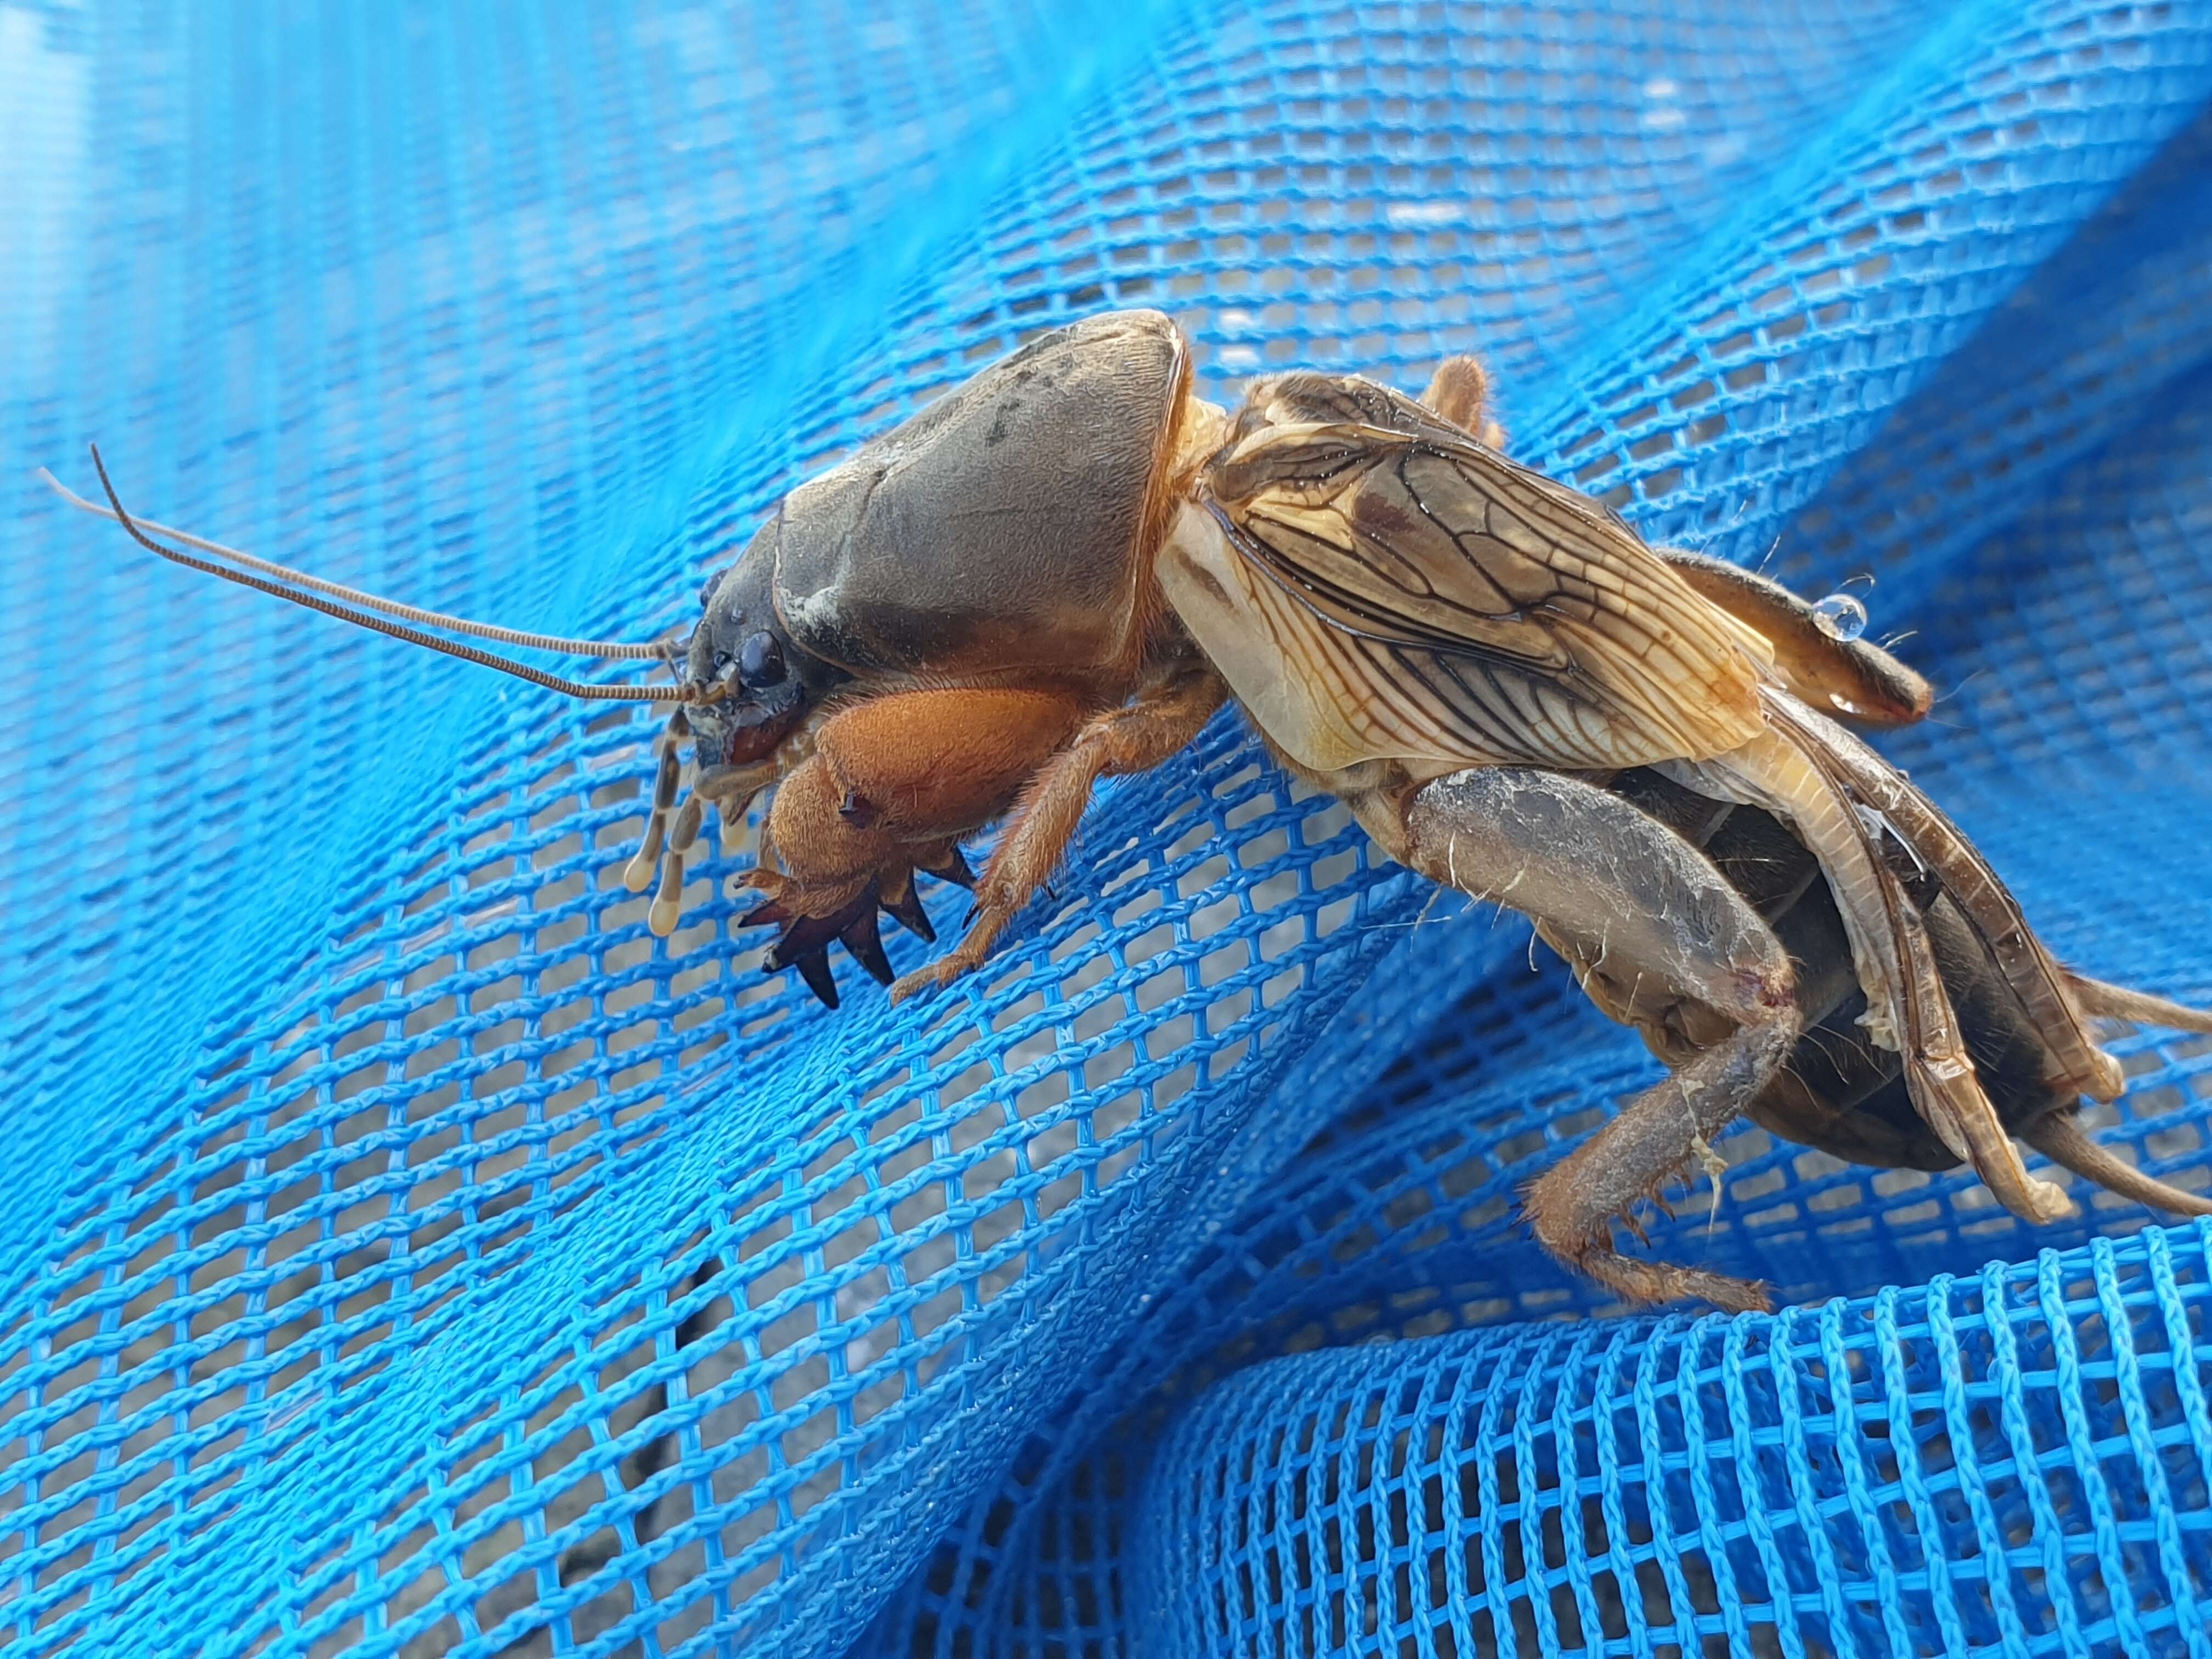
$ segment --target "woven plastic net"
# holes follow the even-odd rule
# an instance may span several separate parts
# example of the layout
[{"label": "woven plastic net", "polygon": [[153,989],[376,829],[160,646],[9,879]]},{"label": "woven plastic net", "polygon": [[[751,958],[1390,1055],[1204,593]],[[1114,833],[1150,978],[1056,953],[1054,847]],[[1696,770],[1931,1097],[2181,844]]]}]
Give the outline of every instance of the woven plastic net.
[{"label": "woven plastic net", "polygon": [[[2094,974],[2190,998],[2212,989],[2212,4],[1999,0],[1530,5],[1317,0],[449,7],[0,3],[0,455],[5,455],[5,1189],[0,1189],[0,1620],[10,1653],[914,1656],[2212,1654],[2212,1234],[2110,1201],[2037,1232],[1963,1176],[1858,1170],[1743,1128],[1651,1248],[1778,1286],[1778,1317],[1620,1316],[1526,1239],[1515,1194],[1658,1070],[1508,918],[1449,900],[1376,858],[1334,803],[1291,788],[1232,713],[1167,769],[1103,791],[1066,870],[983,973],[896,1013],[867,986],[834,1016],[760,963],[711,859],[665,945],[617,878],[643,821],[652,716],[585,708],[154,563],[41,489],[37,465],[85,488],[91,438],[142,513],[417,601],[523,626],[641,639],[672,629],[781,491],[1043,325],[1115,304],[1163,307],[1187,326],[1210,395],[1290,363],[1365,372],[1413,390],[1448,352],[1488,358],[1516,455],[1611,498],[1650,536],[1759,562],[1815,594],[1867,573],[1875,628],[1947,690],[1935,720],[1887,745],[1984,845],[2057,951]],[[2212,1042],[2121,1033],[2130,1087],[2096,1133],[2171,1182],[2211,1182]]]}]

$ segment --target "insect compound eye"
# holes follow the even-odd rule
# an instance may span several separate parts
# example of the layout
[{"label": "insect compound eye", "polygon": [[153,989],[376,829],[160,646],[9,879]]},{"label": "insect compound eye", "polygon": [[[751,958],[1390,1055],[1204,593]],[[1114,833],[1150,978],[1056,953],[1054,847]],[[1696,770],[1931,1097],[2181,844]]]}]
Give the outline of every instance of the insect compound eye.
[{"label": "insect compound eye", "polygon": [[763,631],[752,634],[742,642],[738,666],[741,683],[750,689],[775,685],[786,678],[787,668],[781,646],[772,633]]},{"label": "insect compound eye", "polygon": [[708,606],[715,592],[728,573],[729,567],[724,567],[710,574],[699,590],[698,602],[702,611]]}]

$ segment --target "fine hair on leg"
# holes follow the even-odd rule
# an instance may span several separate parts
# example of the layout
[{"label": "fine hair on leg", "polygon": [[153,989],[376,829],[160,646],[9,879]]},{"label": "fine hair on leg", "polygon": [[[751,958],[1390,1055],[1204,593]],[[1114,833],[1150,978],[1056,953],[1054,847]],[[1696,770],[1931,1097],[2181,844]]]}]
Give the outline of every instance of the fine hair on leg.
[{"label": "fine hair on leg", "polygon": [[1767,1306],[1761,1287],[1723,1274],[1621,1256],[1613,1242],[1613,1225],[1677,1175],[1767,1086],[1796,1042],[1801,1025],[1792,963],[1776,934],[1700,850],[1631,802],[1587,781],[1542,770],[1503,768],[1465,771],[1424,786],[1406,801],[1395,856],[1425,875],[1527,914],[1570,961],[1601,1008],[1682,1006],[1717,1014],[1728,1033],[1629,1102],[1601,1131],[1532,1185],[1524,1208],[1539,1240],[1555,1256],[1633,1301],[1698,1298],[1733,1310]]}]

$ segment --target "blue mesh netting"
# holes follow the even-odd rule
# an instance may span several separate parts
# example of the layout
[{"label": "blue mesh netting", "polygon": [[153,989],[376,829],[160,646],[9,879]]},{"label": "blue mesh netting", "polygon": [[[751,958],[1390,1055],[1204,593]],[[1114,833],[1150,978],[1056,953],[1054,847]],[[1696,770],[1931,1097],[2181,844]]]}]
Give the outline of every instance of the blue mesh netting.
[{"label": "blue mesh netting", "polygon": [[[2058,951],[2102,975],[2203,999],[2212,915],[2212,4],[2015,0],[1527,6],[1382,0],[509,7],[0,3],[0,453],[9,459],[5,646],[7,1191],[0,1218],[0,1612],[11,1653],[909,1655],[2212,1653],[2212,1234],[2109,1202],[2038,1233],[1962,1177],[1856,1170],[1744,1129],[1655,1249],[1774,1280],[1795,1306],[1777,1318],[1612,1317],[1523,1237],[1513,1194],[1656,1068],[1526,936],[1372,860],[1340,809],[1290,788],[1232,716],[1164,772],[1105,792],[1056,890],[974,981],[895,1015],[871,988],[832,1017],[758,964],[709,866],[665,946],[615,876],[641,826],[650,717],[577,708],[139,559],[29,479],[97,438],[143,511],[423,602],[569,632],[669,629],[780,490],[1046,322],[1116,303],[1165,307],[1189,329],[1211,392],[1287,362],[1361,370],[1411,388],[1449,351],[1489,357],[1517,455],[1608,495],[1648,533],[1756,560],[1817,591],[1870,570],[1876,623],[1949,690],[1934,723],[1888,745],[1984,844]],[[2212,1042],[2137,1033],[2099,1133],[2171,1180],[2207,1183]]]}]

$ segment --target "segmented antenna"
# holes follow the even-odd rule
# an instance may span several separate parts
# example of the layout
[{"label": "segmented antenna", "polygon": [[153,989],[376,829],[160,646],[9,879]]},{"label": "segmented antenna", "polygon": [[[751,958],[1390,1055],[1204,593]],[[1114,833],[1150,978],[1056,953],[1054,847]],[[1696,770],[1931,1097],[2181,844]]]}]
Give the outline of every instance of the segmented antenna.
[{"label": "segmented antenna", "polygon": [[[172,562],[259,591],[364,628],[520,678],[556,693],[584,701],[698,702],[709,696],[709,687],[683,685],[659,688],[584,683],[559,677],[467,645],[443,639],[404,623],[386,621],[364,611],[287,586],[271,580],[171,548],[154,540],[124,507],[94,445],[91,455],[115,520],[142,546]],[[396,605],[396,602],[375,600],[379,607],[438,618],[436,625],[447,626],[461,621]],[[621,653],[667,659],[671,654],[660,647],[623,647]],[[64,497],[99,513],[99,508],[73,495],[42,470],[42,475]],[[326,589],[335,586],[309,578],[306,585]],[[523,635],[524,640],[544,641],[555,636]],[[483,629],[489,625],[466,623],[466,629]],[[591,647],[598,642],[568,642]]]},{"label": "segmented antenna", "polygon": [[[39,474],[63,499],[81,510],[112,520],[142,546],[171,562],[276,597],[360,627],[501,672],[565,696],[588,701],[677,702],[660,738],[652,806],[641,845],[623,869],[623,884],[634,893],[658,885],[647,920],[650,932],[664,939],[673,933],[680,919],[685,864],[702,827],[706,803],[712,799],[725,818],[744,807],[772,775],[772,768],[709,768],[699,790],[678,805],[683,769],[678,746],[692,733],[683,704],[708,701],[722,688],[682,684],[663,688],[600,684],[571,680],[426,631],[410,623],[520,647],[618,660],[661,660],[675,666],[673,648],[667,642],[640,643],[577,639],[514,629],[414,606],[319,577],[153,521],[135,520],[120,500],[95,445],[91,456],[108,504],[104,507],[71,491],[44,468]],[[163,544],[149,532],[168,537],[210,556],[203,557]]]},{"label": "segmented antenna", "polygon": [[[518,630],[418,607],[329,580],[148,519],[135,520],[141,530],[173,540],[290,586],[328,595],[363,609],[471,636],[517,647],[611,659],[667,660],[671,648],[663,641],[642,643],[585,640]],[[38,474],[68,503],[89,514],[123,523],[118,511],[80,496],[41,467]]]}]

